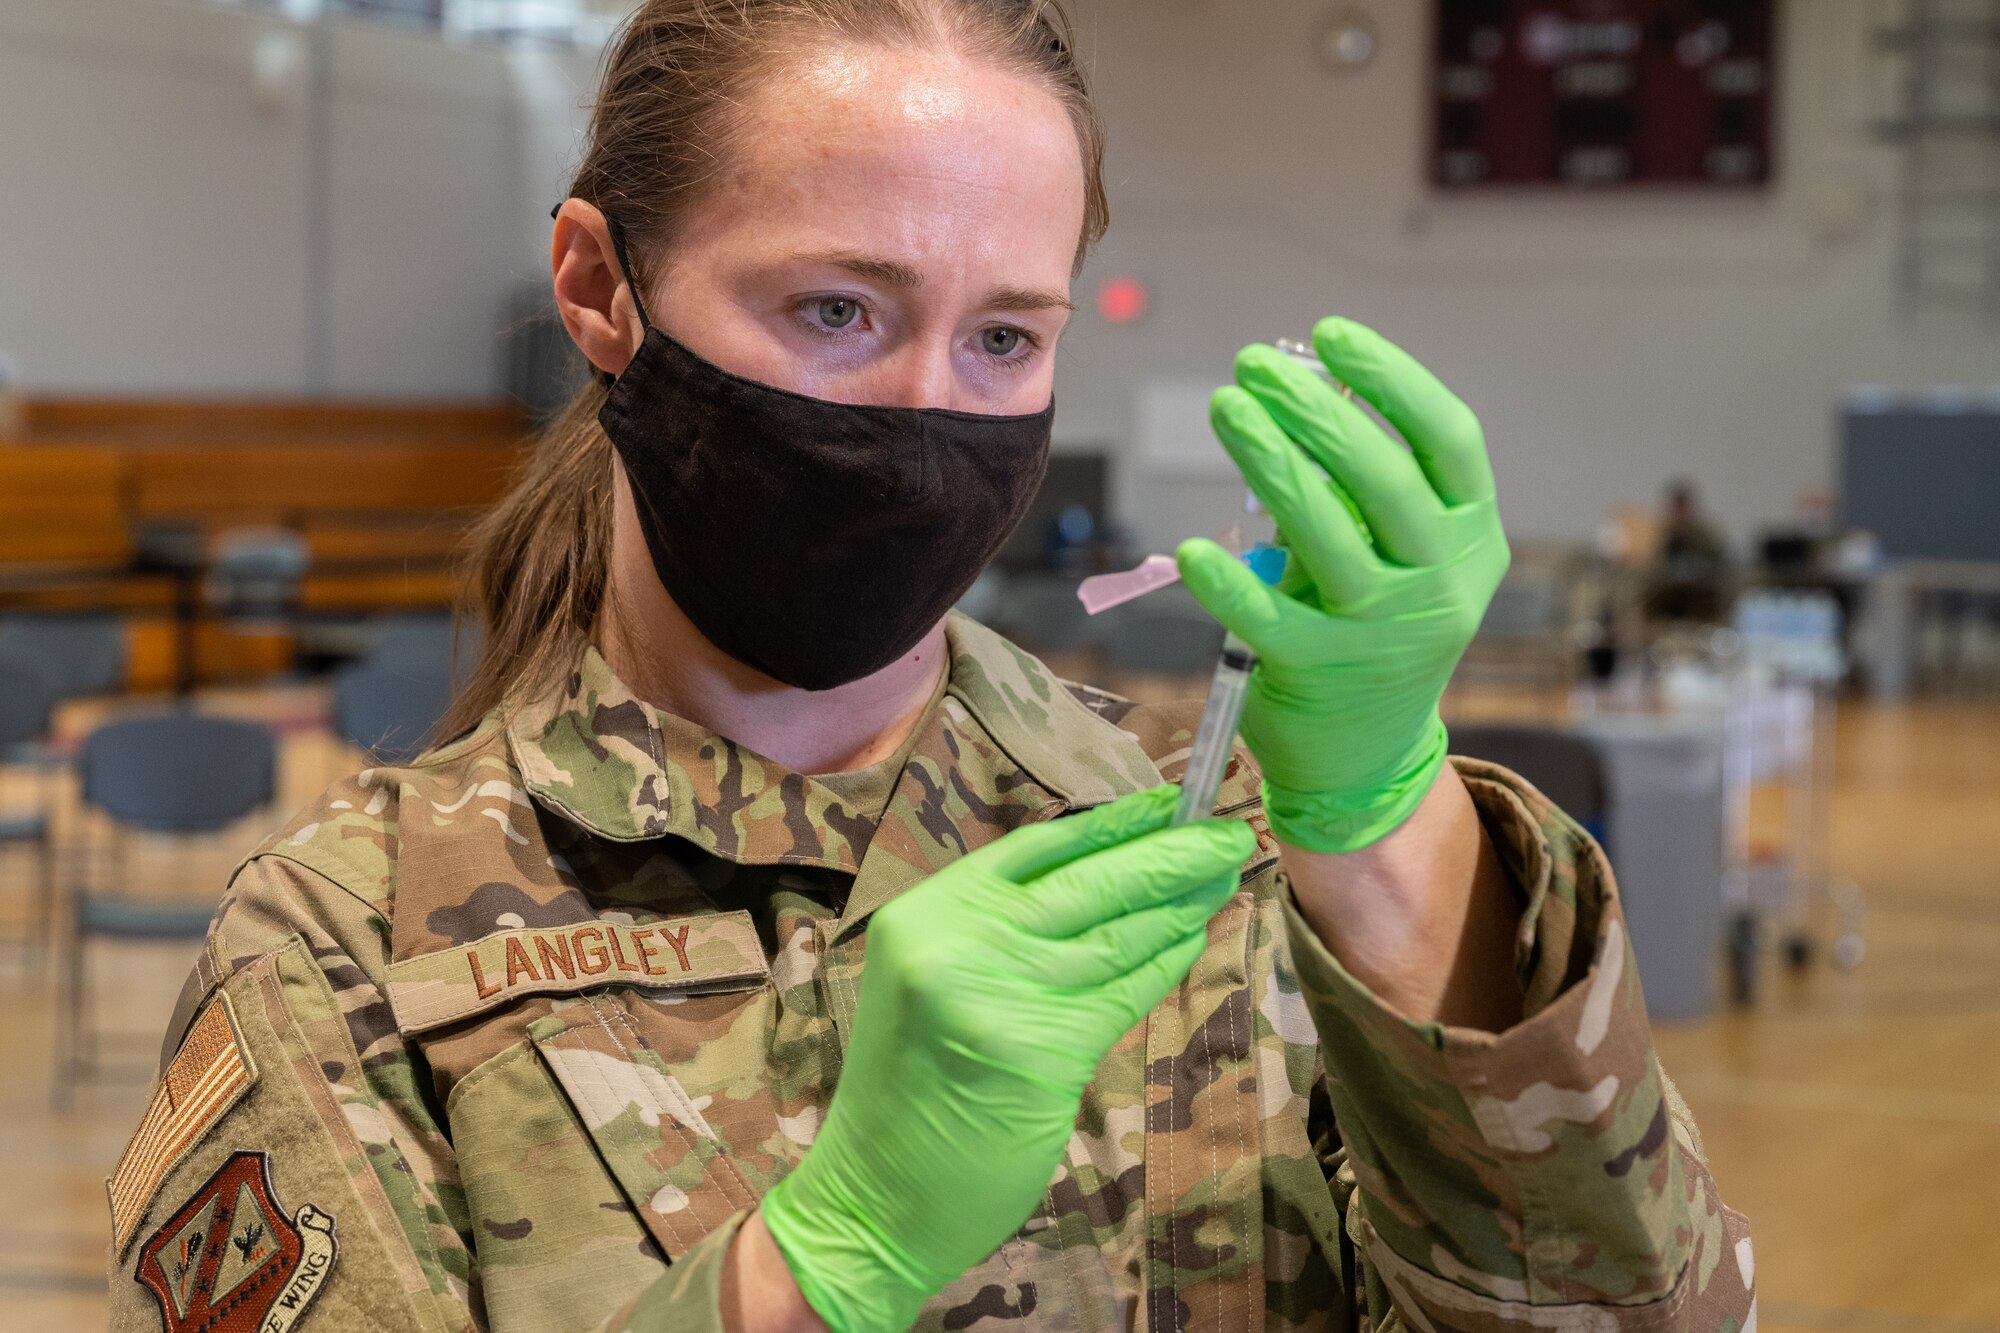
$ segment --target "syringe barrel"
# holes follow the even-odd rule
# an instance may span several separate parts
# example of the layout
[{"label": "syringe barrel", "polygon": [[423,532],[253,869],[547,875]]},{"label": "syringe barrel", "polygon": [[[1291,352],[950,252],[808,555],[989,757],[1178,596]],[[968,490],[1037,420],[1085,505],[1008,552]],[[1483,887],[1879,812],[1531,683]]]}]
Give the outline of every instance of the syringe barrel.
[{"label": "syringe barrel", "polygon": [[1214,674],[1182,780],[1180,799],[1172,822],[1177,825],[1210,816],[1231,754],[1256,659],[1255,652],[1233,634],[1226,636],[1222,654]]},{"label": "syringe barrel", "polygon": [[1273,345],[1292,359],[1307,367],[1339,389],[1343,397],[1352,400],[1353,388],[1336,378],[1321,359],[1309,341],[1289,338],[1278,338]]}]

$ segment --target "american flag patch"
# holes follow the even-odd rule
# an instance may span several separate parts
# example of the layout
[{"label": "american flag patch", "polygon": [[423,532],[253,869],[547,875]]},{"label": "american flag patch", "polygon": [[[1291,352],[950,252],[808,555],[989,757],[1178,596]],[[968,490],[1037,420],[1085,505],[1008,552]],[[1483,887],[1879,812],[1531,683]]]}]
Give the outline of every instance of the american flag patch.
[{"label": "american flag patch", "polygon": [[136,1231],[138,1222],[168,1173],[254,1083],[257,1071],[237,1034],[228,996],[219,992],[192,1024],[179,1051],[159,1082],[137,1131],[107,1184],[113,1223],[114,1251],[121,1257]]}]

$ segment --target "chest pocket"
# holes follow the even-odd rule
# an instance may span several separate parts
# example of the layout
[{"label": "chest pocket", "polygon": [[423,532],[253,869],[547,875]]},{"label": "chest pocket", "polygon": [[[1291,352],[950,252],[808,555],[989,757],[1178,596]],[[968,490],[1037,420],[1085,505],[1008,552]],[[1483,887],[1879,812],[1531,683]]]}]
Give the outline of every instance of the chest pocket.
[{"label": "chest pocket", "polygon": [[439,1028],[497,1009],[540,1011],[525,1023],[528,1047],[497,1056],[457,1089],[452,1117],[485,1126],[484,1139],[506,1135],[504,1125],[486,1125],[485,1111],[460,1103],[463,1096],[512,1105],[504,1120],[520,1126],[519,1171],[533,1170],[536,1157],[570,1157],[561,1144],[581,1130],[593,1150],[635,1216],[668,1260],[675,1259],[735,1212],[754,1203],[788,1164],[766,1065],[776,1006],[768,966],[748,913],[737,912],[628,925],[609,922],[503,932],[448,952],[405,960],[390,967],[391,999],[405,1032]]},{"label": "chest pocket", "polygon": [[675,997],[663,1005],[658,995],[603,995],[558,1010],[529,1026],[530,1039],[576,1111],[602,1160],[644,1226],[671,1260],[736,1212],[753,1205],[774,1180],[781,1161],[771,1150],[779,1127],[764,1075],[765,1036],[771,1029],[773,996],[767,983],[704,994]]}]

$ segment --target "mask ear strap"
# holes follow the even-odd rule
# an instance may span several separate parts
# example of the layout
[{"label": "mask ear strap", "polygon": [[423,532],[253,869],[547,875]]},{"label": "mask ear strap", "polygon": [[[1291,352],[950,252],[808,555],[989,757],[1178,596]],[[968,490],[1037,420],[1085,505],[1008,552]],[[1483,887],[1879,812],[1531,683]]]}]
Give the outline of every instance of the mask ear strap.
[{"label": "mask ear strap", "polygon": [[624,229],[616,220],[606,216],[614,249],[643,330],[650,333],[652,325],[640,294],[638,284],[632,270],[626,248]]}]

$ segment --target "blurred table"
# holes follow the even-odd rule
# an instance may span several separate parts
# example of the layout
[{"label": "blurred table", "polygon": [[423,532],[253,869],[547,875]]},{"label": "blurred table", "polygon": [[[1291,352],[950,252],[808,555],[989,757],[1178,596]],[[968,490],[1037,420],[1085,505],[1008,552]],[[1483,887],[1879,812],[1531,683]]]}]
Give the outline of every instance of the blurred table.
[{"label": "blurred table", "polygon": [[1956,592],[2000,596],[2000,563],[1962,560],[1901,560],[1888,565],[1868,582],[1865,604],[1866,631],[1861,638],[1871,697],[1880,702],[1902,702],[1912,691],[1919,601],[1925,593]]},{"label": "blurred table", "polygon": [[1723,717],[1632,712],[1601,712],[1577,719],[1572,729],[1597,745],[1603,758],[1608,796],[1605,835],[1651,1016],[1672,1022],[1703,1017],[1716,1009],[1719,949],[1723,943],[1725,854],[1727,826],[1724,759],[1725,733]]}]

